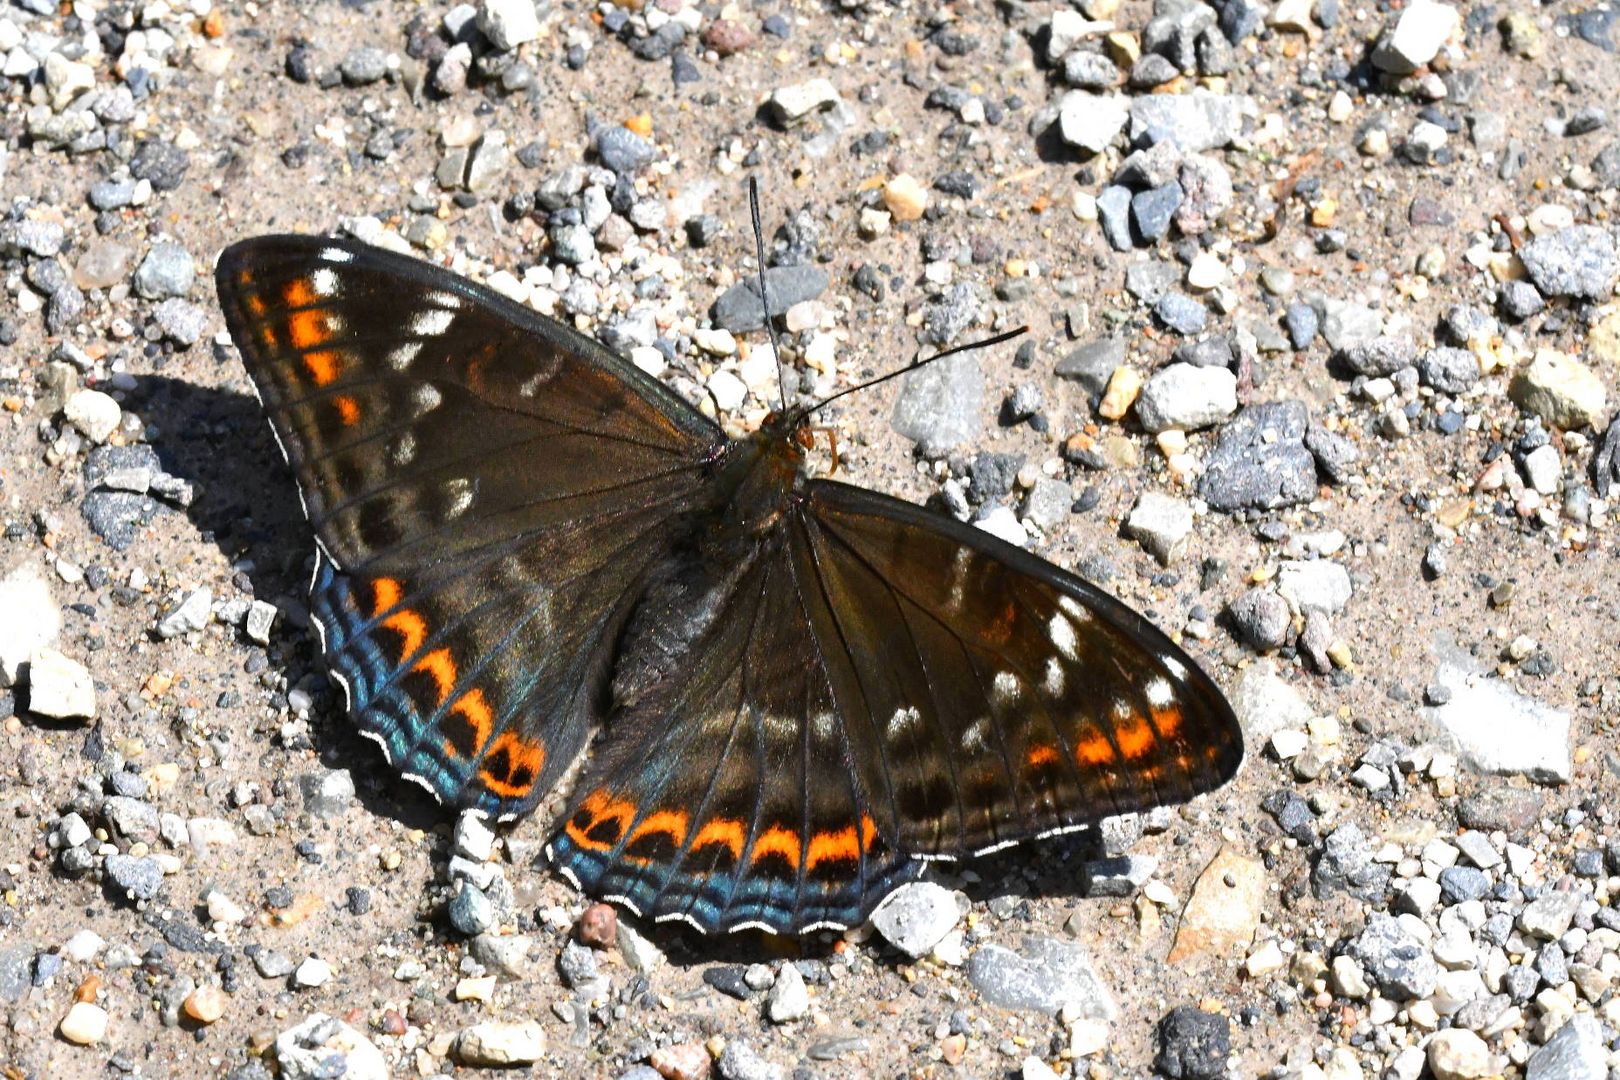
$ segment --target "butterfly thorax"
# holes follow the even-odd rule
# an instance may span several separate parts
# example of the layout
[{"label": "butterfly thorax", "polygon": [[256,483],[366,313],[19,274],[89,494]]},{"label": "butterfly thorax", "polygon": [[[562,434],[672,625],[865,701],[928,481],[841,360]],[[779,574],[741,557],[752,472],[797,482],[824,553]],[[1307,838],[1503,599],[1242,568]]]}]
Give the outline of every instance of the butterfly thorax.
[{"label": "butterfly thorax", "polygon": [[665,685],[732,596],[741,580],[771,545],[782,542],[781,518],[792,511],[799,497],[803,453],[793,441],[768,427],[746,438],[728,443],[716,454],[711,498],[683,518],[679,537],[663,560],[652,567],[621,635],[612,680],[612,698],[620,708],[635,704]]}]

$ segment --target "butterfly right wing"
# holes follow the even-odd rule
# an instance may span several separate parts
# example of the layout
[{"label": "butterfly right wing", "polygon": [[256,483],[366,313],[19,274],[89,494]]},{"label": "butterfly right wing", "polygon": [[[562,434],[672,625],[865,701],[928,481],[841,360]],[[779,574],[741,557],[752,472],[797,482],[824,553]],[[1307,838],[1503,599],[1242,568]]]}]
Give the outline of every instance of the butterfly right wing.
[{"label": "butterfly right wing", "polygon": [[354,719],[400,770],[448,803],[507,818],[524,812],[549,790],[582,749],[596,715],[613,636],[642,573],[665,549],[670,521],[688,509],[704,483],[706,460],[723,438],[718,429],[677,396],[589,338],[432,265],[348,241],[290,236],[258,238],[234,245],[222,254],[215,279],[231,332],[295,476],[321,550],[312,603],[331,669],[347,690]]}]

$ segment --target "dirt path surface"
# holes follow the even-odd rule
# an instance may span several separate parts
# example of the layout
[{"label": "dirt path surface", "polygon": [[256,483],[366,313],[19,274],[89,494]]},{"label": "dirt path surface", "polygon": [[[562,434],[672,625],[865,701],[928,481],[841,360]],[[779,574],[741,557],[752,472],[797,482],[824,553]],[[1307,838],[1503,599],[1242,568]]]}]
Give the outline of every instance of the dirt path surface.
[{"label": "dirt path surface", "polygon": [[[1616,624],[1609,427],[1620,360],[1620,26],[1616,7],[1281,0],[797,6],[463,4],[5,0],[0,18],[0,812],[0,1067],[14,1077],[431,1077],[505,1065],[533,1076],[795,1077],[1608,1077],[1620,1071],[1620,959]],[[1157,621],[1214,675],[1241,714],[1248,756],[1235,782],[1190,804],[958,864],[939,864],[872,925],[797,941],[749,933],[714,939],[588,904],[542,857],[565,792],[499,835],[445,813],[357,736],[325,671],[306,599],[315,543],[213,294],[213,264],[228,243],[269,231],[342,235],[416,254],[594,334],[740,433],[777,405],[766,335],[721,297],[756,271],[745,187],[757,176],[786,357],[806,395],[823,395],[941,348],[1027,323],[1028,336],[841,401],[832,413],[846,479],[953,513],[1094,580]]]}]

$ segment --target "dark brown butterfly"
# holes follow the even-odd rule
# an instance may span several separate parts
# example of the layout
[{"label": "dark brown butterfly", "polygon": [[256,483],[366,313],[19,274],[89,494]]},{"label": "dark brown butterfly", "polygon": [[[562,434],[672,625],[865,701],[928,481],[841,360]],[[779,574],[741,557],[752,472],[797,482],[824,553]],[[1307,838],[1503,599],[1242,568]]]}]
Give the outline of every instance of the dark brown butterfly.
[{"label": "dark brown butterfly", "polygon": [[222,253],[215,280],[229,327],[296,477],[320,549],[312,602],[331,672],[345,689],[353,718],[402,774],[447,803],[505,821],[526,813],[555,786],[597,732],[602,736],[549,850],[558,868],[583,889],[658,920],[682,919],[706,931],[759,927],[788,933],[855,924],[929,859],[964,857],[1195,796],[1228,780],[1243,755],[1239,725],[1212,679],[1150,623],[1092,585],[985,532],[871,491],[804,474],[804,409],[774,415],[758,433],[736,441],[671,390],[586,336],[432,265],[348,241],[279,235],[240,242]]}]

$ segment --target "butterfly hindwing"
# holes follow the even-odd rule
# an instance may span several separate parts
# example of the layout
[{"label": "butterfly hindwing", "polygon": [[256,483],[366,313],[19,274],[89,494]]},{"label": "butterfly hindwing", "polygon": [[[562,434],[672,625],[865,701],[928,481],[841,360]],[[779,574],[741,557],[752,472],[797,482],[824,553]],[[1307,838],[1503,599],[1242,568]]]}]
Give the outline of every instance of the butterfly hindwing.
[{"label": "butterfly hindwing", "polygon": [[674,394],[591,340],[480,287],[409,258],[346,241],[301,237],[263,237],[232,246],[221,257],[215,279],[232,334],[294,472],[321,549],[313,602],[333,671],[346,688],[360,729],[381,743],[396,766],[448,802],[507,817],[524,811],[547,791],[584,746],[616,623],[626,612],[635,581],[662,549],[667,528],[701,490],[704,460],[721,437],[716,428]]}]

